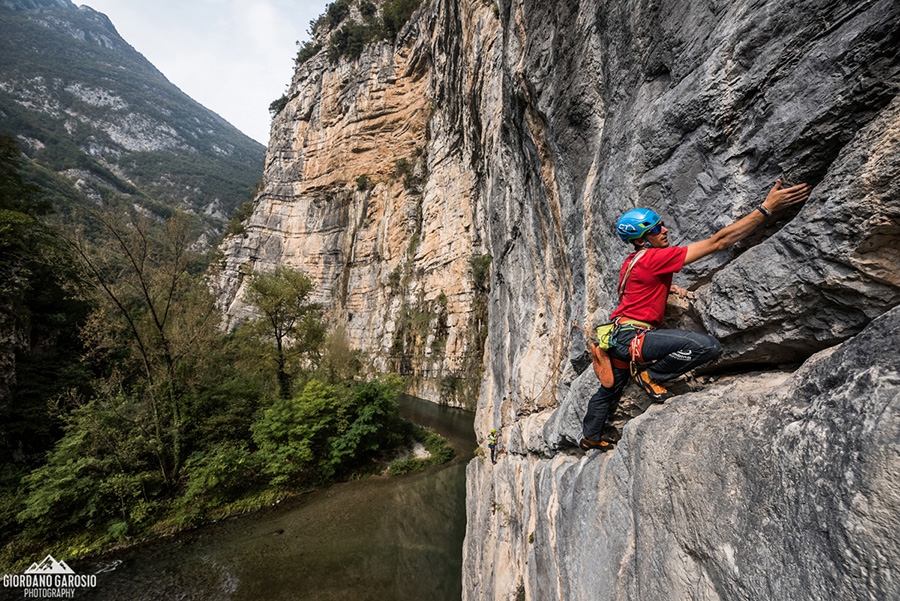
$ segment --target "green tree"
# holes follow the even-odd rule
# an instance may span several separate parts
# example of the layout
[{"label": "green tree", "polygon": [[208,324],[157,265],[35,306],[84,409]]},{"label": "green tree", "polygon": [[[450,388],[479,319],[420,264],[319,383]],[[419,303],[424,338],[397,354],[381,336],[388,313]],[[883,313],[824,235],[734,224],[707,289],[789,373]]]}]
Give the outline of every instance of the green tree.
[{"label": "green tree", "polygon": [[258,456],[264,473],[270,476],[272,485],[312,484],[327,480],[364,464],[380,453],[389,451],[404,443],[409,433],[398,415],[397,397],[401,388],[401,380],[395,375],[377,381],[354,384],[327,384],[315,379],[310,380],[296,398],[279,398],[252,426],[253,438],[259,448]]},{"label": "green tree", "polygon": [[187,460],[185,467],[187,481],[183,495],[177,500],[177,505],[181,511],[180,515],[189,520],[201,515],[204,511],[224,505],[239,498],[250,490],[258,472],[258,463],[248,447],[247,441],[238,442],[227,440],[212,444],[209,448],[195,453]]},{"label": "green tree", "polygon": [[377,7],[371,2],[367,0],[362,0],[359,5],[360,15],[365,19],[370,19],[375,17],[377,13]]},{"label": "green tree", "polygon": [[280,265],[273,272],[252,272],[244,299],[258,310],[259,318],[255,328],[258,334],[274,344],[274,351],[271,356],[276,366],[281,398],[290,398],[292,389],[292,366],[303,361],[316,362],[320,359],[327,329],[321,317],[322,311],[320,305],[309,300],[313,285],[309,277],[299,271]]},{"label": "green tree", "polygon": [[375,25],[350,21],[331,35],[329,43],[329,58],[333,63],[342,56],[353,60],[359,58],[367,44],[379,38],[381,29]]},{"label": "green tree", "polygon": [[350,466],[358,465],[379,452],[391,450],[402,444],[405,439],[406,428],[402,426],[398,411],[397,398],[402,388],[402,380],[396,375],[390,375],[380,380],[355,384],[352,388],[347,411],[352,418],[347,427],[333,433],[329,440],[329,455],[320,462],[320,470],[329,478]]},{"label": "green tree", "polygon": [[187,450],[184,443],[186,402],[196,379],[201,376],[219,335],[217,330],[218,316],[213,297],[201,277],[206,264],[200,255],[190,249],[193,237],[187,216],[179,213],[161,224],[136,212],[121,216],[107,212],[93,215],[98,231],[90,238],[102,242],[90,242],[83,234],[72,237],[71,243],[84,265],[97,292],[97,306],[83,331],[92,358],[102,362],[111,371],[108,380],[146,404],[149,410],[140,414],[150,422],[140,424],[148,429],[144,440],[156,458],[163,481],[170,485],[176,483]]},{"label": "green tree", "polygon": [[351,0],[334,0],[336,1],[327,5],[326,14],[329,27],[333,28],[340,24],[350,13]]},{"label": "green tree", "polygon": [[279,486],[304,480],[313,481],[318,479],[316,468],[317,460],[326,455],[328,438],[345,418],[342,400],[336,388],[312,379],[295,398],[280,398],[252,425],[253,438],[259,449],[263,472],[271,477],[271,484]]},{"label": "green tree", "polygon": [[420,4],[422,0],[387,0],[382,6],[382,15],[385,31],[388,37],[392,38],[396,36]]},{"label": "green tree", "polygon": [[316,376],[329,383],[350,382],[357,380],[364,370],[363,355],[361,350],[352,348],[345,329],[339,326],[332,329],[325,342],[321,360],[316,371]]},{"label": "green tree", "polygon": [[54,530],[92,533],[99,542],[130,536],[164,516],[174,498],[183,492],[186,504],[214,505],[234,496],[241,482],[247,482],[247,466],[242,463],[250,437],[249,426],[261,399],[253,366],[235,359],[244,348],[218,329],[219,315],[204,277],[206,262],[189,248],[193,236],[183,216],[177,215],[163,223],[135,214],[120,216],[102,212],[93,216],[93,243],[80,234],[69,239],[82,261],[96,292],[96,304],[83,329],[89,361],[100,372],[89,395],[71,393],[58,404],[57,413],[64,424],[63,435],[47,457],[47,463],[25,478],[26,500],[17,520],[30,540],[59,536]]},{"label": "green tree", "polygon": [[108,390],[108,394],[102,395],[65,413],[65,433],[49,455],[47,462],[22,480],[28,491],[25,507],[18,517],[30,539],[48,540],[62,533],[74,531],[100,531],[117,540],[126,536],[133,526],[141,524],[152,515],[161,489],[165,486],[163,471],[158,469],[159,454],[146,441],[156,435],[147,425],[153,421],[147,413],[152,409],[134,396]]},{"label": "green tree", "polygon": [[32,284],[35,269],[43,262],[42,251],[48,247],[49,232],[37,218],[50,212],[50,207],[39,200],[39,188],[24,181],[21,175],[22,160],[21,151],[16,141],[4,133],[0,137],[0,330],[4,335],[0,337],[0,365],[6,368],[0,374],[0,410],[8,404],[9,385],[14,379],[14,370],[6,366],[14,365],[15,353],[20,342],[25,336],[21,333],[28,330],[30,313],[25,302],[26,295]]}]

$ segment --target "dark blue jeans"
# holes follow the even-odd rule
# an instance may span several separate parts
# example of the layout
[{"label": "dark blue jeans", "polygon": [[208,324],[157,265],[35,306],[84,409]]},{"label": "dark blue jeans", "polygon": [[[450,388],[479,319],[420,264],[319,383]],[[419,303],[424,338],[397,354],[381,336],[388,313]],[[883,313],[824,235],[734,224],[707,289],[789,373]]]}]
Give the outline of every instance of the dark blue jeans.
[{"label": "dark blue jeans", "polygon": [[[642,354],[645,361],[652,364],[647,370],[653,381],[662,382],[673,379],[715,358],[721,347],[716,339],[708,335],[689,331],[669,329],[653,329],[646,333],[642,349]],[[630,370],[626,368],[613,368],[614,384],[609,389],[601,386],[589,401],[583,424],[583,435],[589,439],[600,440],[604,425],[611,409],[619,400],[630,377]],[[625,362],[630,362],[629,345],[638,330],[626,326],[619,329],[616,334],[616,345],[609,349],[610,356]]]}]

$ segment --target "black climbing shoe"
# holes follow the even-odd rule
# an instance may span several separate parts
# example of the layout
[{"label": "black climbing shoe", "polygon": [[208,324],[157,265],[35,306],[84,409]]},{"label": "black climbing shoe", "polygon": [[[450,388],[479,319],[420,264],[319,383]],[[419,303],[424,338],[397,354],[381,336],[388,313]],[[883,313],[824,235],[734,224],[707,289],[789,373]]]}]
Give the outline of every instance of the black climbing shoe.
[{"label": "black climbing shoe", "polygon": [[598,450],[602,452],[605,452],[613,449],[615,445],[605,440],[594,440],[582,437],[579,444],[580,448],[585,451],[592,450]]},{"label": "black climbing shoe", "polygon": [[641,371],[634,376],[635,380],[654,401],[661,402],[673,397],[674,395],[668,391],[662,386],[651,379],[647,371]]}]

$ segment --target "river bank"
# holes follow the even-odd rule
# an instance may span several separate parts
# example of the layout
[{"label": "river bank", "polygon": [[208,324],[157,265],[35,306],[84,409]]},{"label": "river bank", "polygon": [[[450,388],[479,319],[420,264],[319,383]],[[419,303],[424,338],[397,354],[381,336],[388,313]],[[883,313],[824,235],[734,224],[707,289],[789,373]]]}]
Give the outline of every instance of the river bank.
[{"label": "river bank", "polygon": [[313,491],[268,508],[89,560],[71,562],[76,574],[97,573],[98,586],[77,592],[77,598],[102,600],[225,599],[229,600],[290,599],[393,600],[422,598],[456,600],[461,598],[462,543],[465,533],[465,467],[475,451],[472,413],[405,397],[401,403],[401,416],[444,435],[457,452],[449,463],[404,476],[374,476]]}]

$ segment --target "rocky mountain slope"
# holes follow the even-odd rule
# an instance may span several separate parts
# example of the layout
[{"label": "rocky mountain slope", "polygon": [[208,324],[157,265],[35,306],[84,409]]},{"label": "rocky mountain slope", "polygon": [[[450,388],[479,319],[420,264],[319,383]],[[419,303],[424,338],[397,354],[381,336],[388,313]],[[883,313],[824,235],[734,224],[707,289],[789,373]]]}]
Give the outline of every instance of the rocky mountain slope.
[{"label": "rocky mountain slope", "polygon": [[[367,46],[359,58],[330,61],[324,51],[297,69],[286,108],[275,120],[262,191],[243,236],[227,242],[224,302],[239,319],[242,269],[286,263],[310,271],[353,342],[387,367],[406,368],[418,394],[440,401],[459,401],[452,386],[472,367],[458,360],[484,350],[476,419],[479,438],[497,426],[506,449],[496,467],[476,458],[470,466],[464,583],[465,599],[880,599],[900,596],[900,582],[893,573],[900,551],[892,533],[900,527],[900,445],[897,307],[900,302],[900,54],[900,6],[889,0],[776,2],[498,2],[433,0],[422,5],[396,41]],[[592,372],[572,368],[585,353],[582,335],[569,336],[571,321],[602,323],[614,305],[616,275],[627,250],[614,235],[614,219],[633,206],[652,206],[663,215],[676,244],[702,239],[755,208],[777,177],[814,185],[805,206],[782,215],[736,248],[692,265],[675,279],[694,294],[692,303],[672,308],[671,325],[708,331],[723,341],[723,354],[704,376],[678,385],[679,397],[653,408],[630,389],[616,418],[623,439],[613,453],[584,455],[574,447],[587,399],[598,386]],[[415,158],[415,182],[401,183],[396,161]],[[478,325],[486,308],[486,339]]]},{"label": "rocky mountain slope", "polygon": [[220,231],[238,206],[251,199],[262,170],[263,147],[180,91],[119,35],[108,18],[86,6],[77,7],[68,0],[9,0],[0,3],[0,129],[16,137],[26,154],[39,164],[70,179],[82,193],[96,201],[109,193],[130,194],[140,203],[162,215],[178,206],[205,217],[208,227]]}]

